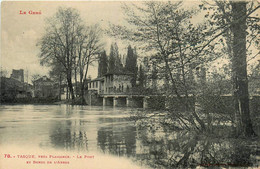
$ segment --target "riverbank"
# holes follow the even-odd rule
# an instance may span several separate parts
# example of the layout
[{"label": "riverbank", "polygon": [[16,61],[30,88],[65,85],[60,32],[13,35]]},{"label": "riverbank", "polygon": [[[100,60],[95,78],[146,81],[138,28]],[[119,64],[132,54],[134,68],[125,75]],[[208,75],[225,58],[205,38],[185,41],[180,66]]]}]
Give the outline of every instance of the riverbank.
[{"label": "riverbank", "polygon": [[[207,124],[208,127],[213,127],[204,131],[199,130],[190,126],[180,125],[177,117],[174,118],[170,115],[162,112],[148,111],[139,111],[137,112],[132,112],[130,119],[134,121],[136,125],[138,136],[144,140],[144,143],[150,147],[149,151],[153,152],[151,156],[145,159],[145,164],[149,164],[154,168],[195,168],[199,166],[202,167],[243,167],[258,168],[260,165],[260,145],[258,144],[260,141],[260,137],[249,138],[244,136],[237,137],[234,133],[236,129],[235,126],[214,123],[210,126]],[[254,126],[254,128],[257,135],[260,135],[260,126],[259,124]]]}]

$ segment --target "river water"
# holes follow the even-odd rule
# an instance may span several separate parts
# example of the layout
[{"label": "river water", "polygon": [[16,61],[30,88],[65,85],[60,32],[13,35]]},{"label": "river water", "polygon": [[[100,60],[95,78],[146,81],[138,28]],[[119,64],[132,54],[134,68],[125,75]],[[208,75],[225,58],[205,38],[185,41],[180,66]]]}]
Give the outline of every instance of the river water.
[{"label": "river water", "polygon": [[[33,154],[38,155],[38,151],[47,155],[51,152],[55,154],[62,155],[70,153],[74,155],[82,154],[91,157],[76,163],[83,165],[88,162],[87,166],[97,168],[103,163],[108,168],[144,168],[132,162],[131,158],[137,154],[136,128],[133,122],[129,121],[130,111],[126,108],[98,107],[58,105],[2,105],[0,108],[0,150],[1,156],[12,152],[14,156],[20,154]],[[2,164],[12,162],[10,159],[3,159]],[[70,165],[64,165],[72,167],[74,160],[70,159]],[[26,167],[33,165],[22,165]]]},{"label": "river water", "polygon": [[[203,166],[211,164],[215,164],[218,166],[235,165],[234,160],[225,160],[224,158],[230,158],[238,151],[242,149],[235,144],[231,144],[233,141],[198,138],[196,134],[184,133],[179,134],[167,131],[151,122],[148,126],[142,126],[142,122],[135,123],[130,117],[133,110],[126,108],[100,107],[80,106],[58,105],[0,105],[0,169],[10,168],[15,169],[26,168],[57,168],[61,169],[66,168],[76,169],[83,168],[117,169],[160,168],[172,168],[171,166],[185,166],[194,162],[194,166]],[[250,151],[240,158],[238,160],[251,158]],[[213,161],[208,154],[214,156]],[[191,146],[188,148],[182,148],[187,145]],[[222,158],[222,161],[214,161]],[[242,165],[250,163],[246,161]],[[188,152],[192,149],[192,153]],[[246,148],[242,147],[243,151]]]}]

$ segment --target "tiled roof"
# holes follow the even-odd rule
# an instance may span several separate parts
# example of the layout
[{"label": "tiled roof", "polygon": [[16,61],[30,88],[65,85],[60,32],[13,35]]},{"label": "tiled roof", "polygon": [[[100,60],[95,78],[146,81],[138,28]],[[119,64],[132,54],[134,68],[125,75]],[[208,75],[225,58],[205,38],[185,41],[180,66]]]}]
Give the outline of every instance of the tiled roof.
[{"label": "tiled roof", "polygon": [[118,75],[135,75],[133,73],[126,71],[111,71],[107,73],[103,76],[109,75],[113,75],[111,74]]}]

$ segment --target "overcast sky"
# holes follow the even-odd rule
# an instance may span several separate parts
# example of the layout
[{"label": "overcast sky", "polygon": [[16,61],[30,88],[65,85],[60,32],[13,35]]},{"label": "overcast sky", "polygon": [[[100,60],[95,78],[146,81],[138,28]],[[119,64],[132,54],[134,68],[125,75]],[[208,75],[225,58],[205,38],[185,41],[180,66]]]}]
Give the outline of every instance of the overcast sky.
[{"label": "overcast sky", "polygon": [[[83,20],[88,25],[99,23],[102,28],[108,27],[108,23],[120,23],[124,21],[120,2],[2,2],[1,7],[1,38],[2,42],[1,47],[1,64],[2,68],[8,70],[9,74],[11,73],[12,69],[21,69],[28,70],[29,76],[38,73],[43,75],[48,73],[48,68],[40,66],[38,57],[39,51],[39,47],[36,46],[37,41],[40,39],[44,32],[45,18],[49,17],[54,15],[58,7],[72,7],[78,9]],[[116,40],[105,38],[104,41],[107,45],[105,47],[109,49],[110,44]],[[41,11],[41,15],[28,15],[29,10],[36,11]],[[95,77],[97,73],[97,69],[93,66],[90,70],[90,74]],[[27,15],[21,15],[19,10],[27,12]],[[128,44],[118,45],[122,48]]]},{"label": "overcast sky", "polygon": [[[109,22],[116,24],[120,24],[124,23],[124,13],[121,7],[122,3],[117,1],[104,2],[82,1],[75,2],[61,1],[49,2],[43,1],[31,2],[7,1],[1,3],[1,58],[0,64],[2,68],[7,70],[10,76],[12,69],[23,69],[29,72],[29,77],[34,74],[48,75],[48,68],[40,66],[38,56],[40,48],[35,45],[44,33],[45,21],[46,18],[52,16],[56,13],[58,7],[72,7],[79,10],[81,17],[87,25],[98,24],[103,28],[108,28]],[[110,44],[115,41],[114,39],[104,36],[103,40],[106,45],[106,49],[108,53]],[[116,40],[122,52],[125,48],[125,52],[120,54],[125,54],[128,44],[127,42],[123,43]],[[198,6],[198,1],[187,1],[184,3],[185,7]],[[91,67],[89,71],[92,78],[96,77],[97,73],[97,67]],[[41,11],[41,15],[28,15],[29,10],[37,12]],[[24,11],[28,13],[21,16],[20,11]],[[197,17],[199,20],[204,19],[202,18]],[[124,3],[130,3],[129,1]],[[140,3],[139,1],[134,3]]]}]

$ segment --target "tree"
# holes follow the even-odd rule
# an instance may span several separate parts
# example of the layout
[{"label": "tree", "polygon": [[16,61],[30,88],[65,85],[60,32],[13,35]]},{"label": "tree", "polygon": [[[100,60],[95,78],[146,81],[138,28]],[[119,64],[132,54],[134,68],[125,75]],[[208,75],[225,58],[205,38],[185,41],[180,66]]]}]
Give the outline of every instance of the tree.
[{"label": "tree", "polygon": [[[189,111],[192,103],[189,100],[188,96],[192,91],[193,86],[189,78],[190,69],[194,69],[198,65],[205,60],[203,57],[213,53],[214,45],[206,45],[208,36],[210,35],[206,34],[207,25],[203,24],[197,25],[192,24],[190,20],[191,17],[196,14],[196,10],[186,10],[180,8],[181,2],[174,3],[170,2],[145,2],[142,7],[133,6],[133,8],[126,6],[125,11],[128,16],[127,21],[132,26],[126,27],[127,26],[114,25],[111,27],[112,35],[125,39],[131,40],[140,44],[145,51],[152,54],[154,62],[158,68],[158,70],[163,70],[161,77],[169,80],[169,87],[165,88],[165,92],[168,98],[173,95],[177,96],[179,100],[182,100],[181,94],[185,94],[184,104],[186,109],[185,113],[185,117],[177,112],[174,112],[169,109],[170,114],[174,115],[184,124],[188,123],[198,129],[205,130],[205,125],[198,115],[195,111]],[[178,86],[175,76],[180,71],[180,85]]]},{"label": "tree", "polygon": [[80,82],[80,86],[81,90],[80,94],[81,100],[81,104],[85,104],[84,95],[85,87],[87,79],[88,72],[89,66],[90,65],[94,62],[98,60],[98,56],[100,53],[102,49],[103,45],[100,40],[101,36],[101,31],[98,26],[99,25],[95,25],[93,26],[85,27],[82,33],[79,32],[78,37],[80,37],[77,42],[76,50],[76,54],[77,64],[79,68]]},{"label": "tree", "polygon": [[51,68],[50,72],[49,73],[51,79],[55,82],[59,84],[59,99],[61,99],[61,95],[62,85],[64,81],[65,79],[66,81],[66,73],[61,64],[61,63],[58,62],[58,63],[52,65]]},{"label": "tree", "polygon": [[130,44],[127,49],[127,54],[126,59],[125,70],[131,73],[133,73],[133,75],[132,86],[136,86],[137,74],[138,70],[137,63],[137,57],[136,50],[134,50],[131,46]]},{"label": "tree", "polygon": [[48,18],[47,22],[47,26],[44,34],[39,43],[41,50],[40,56],[42,64],[49,64],[55,62],[60,62],[64,69],[66,73],[66,77],[71,96],[73,101],[75,97],[72,82],[72,72],[75,65],[75,49],[76,41],[78,37],[78,33],[83,29],[82,21],[77,10],[70,8],[59,8],[55,15],[52,17]]},{"label": "tree", "polygon": [[247,63],[246,58],[247,60],[246,47],[246,33],[247,35],[246,28],[247,30],[246,19],[247,11],[246,2],[232,2],[232,12],[233,22],[231,26],[233,37],[233,42],[232,46],[233,52],[232,65],[233,73],[234,93],[234,97],[236,101],[235,108],[236,113],[241,117],[241,130],[244,136],[252,136],[256,134],[254,133],[250,116],[249,103],[248,83],[247,72]]},{"label": "tree", "polygon": [[115,51],[114,46],[115,45],[111,44],[110,49],[110,53],[108,63],[108,72],[113,72],[115,69],[115,65],[116,67],[115,62]]},{"label": "tree", "polygon": [[39,74],[33,74],[31,77],[33,83],[35,80],[37,80],[42,76]]},{"label": "tree", "polygon": [[8,71],[4,69],[3,70],[1,66],[0,75],[0,77],[6,77],[8,73]]},{"label": "tree", "polygon": [[123,66],[119,52],[119,49],[117,43],[114,43],[114,51],[115,65],[115,71],[117,72],[121,72],[123,70]]},{"label": "tree", "polygon": [[56,14],[52,17],[48,18],[46,30],[44,35],[38,44],[41,48],[40,58],[42,63],[50,66],[59,63],[63,68],[61,69],[65,71],[68,86],[73,101],[75,97],[72,81],[72,76],[74,71],[75,79],[75,83],[77,80],[77,71],[79,71],[80,81],[81,90],[80,95],[82,99],[82,104],[84,101],[84,88],[86,83],[86,79],[89,66],[91,63],[97,60],[97,56],[100,52],[102,45],[100,42],[101,31],[98,27],[98,25],[90,26],[86,27],[83,23],[77,10],[70,8],[59,8]]},{"label": "tree", "polygon": [[108,69],[108,60],[105,49],[99,56],[99,60],[98,71],[98,77],[102,77],[103,75],[107,73]]},{"label": "tree", "polygon": [[122,71],[123,66],[120,58],[118,47],[116,43],[112,44],[111,43],[110,52],[110,53],[108,61],[108,72],[118,72]]},{"label": "tree", "polygon": [[260,18],[250,16],[260,7],[252,2],[215,1],[215,4],[210,4],[206,2],[207,6],[203,6],[203,3],[200,7],[206,10],[213,10],[212,16],[206,15],[206,17],[210,17],[209,21],[211,24],[216,23],[214,28],[212,26],[211,31],[216,31],[214,37],[224,37],[220,39],[223,45],[224,52],[228,54],[229,58],[231,61],[231,69],[233,89],[234,105],[237,129],[237,134],[247,136],[254,136],[255,134],[252,127],[252,123],[250,118],[249,103],[248,85],[247,70],[247,55],[249,52],[250,45],[251,47],[254,41],[257,47],[258,43],[257,36],[259,33],[259,26],[256,22],[260,20]]},{"label": "tree", "polygon": [[142,65],[140,65],[139,68],[138,77],[139,85],[141,88],[145,87],[146,81],[146,79],[143,68],[142,69]]}]

